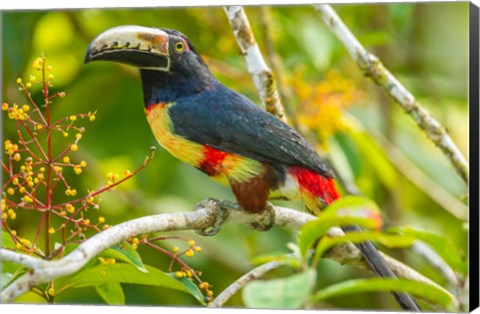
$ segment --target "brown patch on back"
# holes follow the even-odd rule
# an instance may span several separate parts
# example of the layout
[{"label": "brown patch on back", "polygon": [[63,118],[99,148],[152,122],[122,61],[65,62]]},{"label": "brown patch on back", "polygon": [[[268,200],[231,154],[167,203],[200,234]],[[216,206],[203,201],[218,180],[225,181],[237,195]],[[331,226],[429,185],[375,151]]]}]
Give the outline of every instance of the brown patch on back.
[{"label": "brown patch on back", "polygon": [[265,210],[272,182],[272,176],[274,176],[274,171],[272,167],[264,164],[265,170],[263,174],[253,178],[246,182],[235,182],[231,181],[230,185],[239,205],[248,213],[259,213]]}]

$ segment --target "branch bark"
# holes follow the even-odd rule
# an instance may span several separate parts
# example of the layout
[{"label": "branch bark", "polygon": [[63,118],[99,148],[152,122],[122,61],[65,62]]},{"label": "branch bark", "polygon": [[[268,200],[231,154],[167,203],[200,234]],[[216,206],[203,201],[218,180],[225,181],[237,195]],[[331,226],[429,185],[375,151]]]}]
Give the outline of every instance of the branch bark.
[{"label": "branch bark", "polygon": [[388,95],[394,99],[416,123],[418,126],[435,145],[440,148],[445,155],[449,160],[461,178],[468,184],[469,174],[469,170],[468,163],[443,126],[437,120],[432,117],[428,111],[417,102],[415,98],[388,70],[380,61],[379,59],[364,48],[343,22],[330,5],[324,4],[313,5],[320,14],[325,23],[335,36],[340,40],[360,69],[378,85],[384,89]]},{"label": "branch bark", "polygon": [[240,48],[241,52],[244,57],[248,72],[252,77],[256,88],[261,100],[263,109],[275,115],[284,122],[287,122],[285,114],[275,85],[274,76],[272,72],[265,62],[256,41],[245,13],[241,6],[226,6],[224,9],[233,30],[234,35]]},{"label": "branch bark", "polygon": [[281,262],[276,261],[272,261],[264,264],[250,271],[242,276],[223,291],[219,294],[209,306],[210,307],[220,307],[224,305],[230,298],[247,284],[251,281],[261,277],[266,273],[272,270],[283,266]]},{"label": "branch bark", "polygon": [[[89,261],[106,249],[127,239],[138,235],[156,232],[163,232],[181,230],[204,230],[214,227],[219,227],[222,223],[230,221],[237,223],[249,224],[258,220],[258,215],[248,214],[241,210],[237,204],[228,201],[208,199],[198,204],[191,212],[157,214],[127,221],[103,231],[85,241],[69,254],[61,259],[50,261],[44,260],[5,249],[0,249],[0,260],[17,263],[30,268],[29,272],[19,278],[1,292],[0,301],[4,303],[11,302],[34,286],[40,284],[45,283],[57,278],[67,276],[78,271]],[[275,206],[275,225],[297,230],[307,222],[317,218],[309,214],[288,208]],[[364,261],[360,252],[353,244],[347,243],[333,248],[326,257],[343,264],[355,265],[371,272],[370,268]],[[384,254],[387,263],[398,276],[409,279],[425,282],[449,293],[449,292],[432,281],[404,264]],[[327,234],[332,237],[345,235],[340,228],[331,228]]]}]

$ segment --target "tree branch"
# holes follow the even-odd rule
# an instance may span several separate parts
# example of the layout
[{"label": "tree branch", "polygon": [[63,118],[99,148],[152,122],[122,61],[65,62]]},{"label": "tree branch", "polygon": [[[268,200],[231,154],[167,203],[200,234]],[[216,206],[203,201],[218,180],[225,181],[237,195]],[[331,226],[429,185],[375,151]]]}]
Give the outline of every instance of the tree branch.
[{"label": "tree branch", "polygon": [[277,261],[272,261],[259,266],[250,271],[242,276],[234,282],[218,295],[209,305],[209,307],[220,307],[224,305],[230,298],[247,284],[251,281],[261,277],[266,273],[274,269],[281,267],[283,264]]},{"label": "tree branch", "polygon": [[244,57],[248,72],[252,77],[256,88],[261,100],[263,109],[275,115],[284,122],[287,122],[283,107],[281,105],[279,96],[276,90],[274,78],[273,74],[265,62],[256,41],[245,13],[241,6],[226,6],[224,9],[233,30],[234,35]]},{"label": "tree branch", "polygon": [[468,206],[462,202],[449,192],[432,180],[411,161],[409,159],[404,153],[380,133],[375,133],[374,137],[377,141],[385,150],[389,159],[402,174],[428,196],[444,209],[459,219],[465,221],[468,219]]},{"label": "tree branch", "polygon": [[[258,215],[244,213],[236,203],[221,200],[207,199],[198,204],[192,212],[158,214],[139,218],[124,222],[105,230],[86,240],[73,251],[62,259],[50,261],[44,260],[5,249],[0,249],[0,260],[17,263],[30,268],[29,272],[18,279],[2,291],[0,298],[1,302],[11,302],[34,286],[61,277],[67,276],[78,271],[89,261],[106,249],[125,240],[138,235],[156,232],[161,232],[181,230],[202,230],[217,226],[228,221],[247,224],[257,221]],[[297,230],[307,222],[317,218],[309,214],[288,208],[275,206],[275,225]],[[337,261],[342,264],[349,264],[358,266],[370,271],[359,250],[351,243],[336,246],[330,250],[326,257]],[[387,263],[398,276],[409,279],[425,282],[449,293],[449,292],[430,280],[404,264],[384,254]],[[340,228],[331,228],[327,234],[332,237],[345,235]]]},{"label": "tree branch", "polygon": [[425,258],[431,266],[440,272],[444,278],[448,281],[449,287],[454,289],[460,286],[459,281],[454,271],[434,250],[422,241],[416,241],[412,247],[415,252],[419,255]]},{"label": "tree branch", "polygon": [[431,116],[429,112],[418,103],[414,97],[386,68],[379,59],[365,49],[351,32],[332,8],[330,5],[322,4],[313,5],[319,13],[327,26],[332,32],[342,43],[362,71],[387,92],[406,112],[415,121],[418,126],[435,145],[438,146],[449,160],[463,180],[468,184],[469,172],[468,163],[443,126]]}]

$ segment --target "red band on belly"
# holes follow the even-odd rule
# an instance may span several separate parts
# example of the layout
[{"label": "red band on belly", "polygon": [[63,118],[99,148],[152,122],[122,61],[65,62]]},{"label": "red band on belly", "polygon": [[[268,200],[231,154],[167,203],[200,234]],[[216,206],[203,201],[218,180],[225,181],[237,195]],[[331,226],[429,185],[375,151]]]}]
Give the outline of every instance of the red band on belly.
[{"label": "red band on belly", "polygon": [[230,154],[213,148],[209,146],[204,146],[204,158],[199,165],[198,168],[203,172],[210,176],[214,176],[222,172],[223,169],[222,162]]}]

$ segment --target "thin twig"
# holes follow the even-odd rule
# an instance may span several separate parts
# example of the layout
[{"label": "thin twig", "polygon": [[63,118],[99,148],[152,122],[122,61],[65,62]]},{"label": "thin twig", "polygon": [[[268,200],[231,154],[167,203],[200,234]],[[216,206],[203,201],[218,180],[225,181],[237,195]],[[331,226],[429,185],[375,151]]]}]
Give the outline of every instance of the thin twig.
[{"label": "thin twig", "polygon": [[278,261],[271,261],[260,266],[248,272],[242,276],[230,285],[217,296],[209,305],[209,307],[222,307],[230,298],[247,284],[251,281],[261,277],[266,273],[274,269],[276,269],[282,266],[282,263]]},{"label": "thin twig", "polygon": [[451,292],[444,288],[440,286],[428,278],[419,273],[415,270],[410,268],[401,262],[391,257],[380,251],[381,254],[389,266],[396,275],[400,278],[404,278],[425,283],[429,285],[432,285],[438,288],[439,287],[445,292],[450,295],[450,296],[454,302],[454,306],[456,307],[460,304],[458,300],[457,296],[453,296]]},{"label": "thin twig", "polygon": [[[168,213],[148,216],[130,220],[109,228],[84,241],[74,251],[60,259],[50,261],[15,252],[7,249],[0,249],[0,260],[17,263],[30,268],[30,271],[5,288],[0,295],[0,302],[11,302],[38,284],[46,283],[57,278],[67,276],[76,272],[97,255],[106,249],[125,240],[138,235],[159,232],[182,230],[202,230],[227,221],[248,224],[258,220],[258,216],[253,214],[246,214],[233,202],[208,199],[196,205],[194,212]],[[283,207],[275,206],[275,225],[297,230],[307,222],[316,219],[316,217],[306,213]],[[355,265],[370,270],[363,259],[359,250],[352,243],[346,243],[335,247],[329,251],[327,257],[343,264]],[[383,254],[388,264],[396,274],[404,278],[426,282],[448,293],[449,292],[409,267],[394,259]],[[345,235],[340,228],[331,228],[327,234],[332,237]],[[229,217],[224,221],[217,221],[220,217]]]},{"label": "thin twig", "polygon": [[379,133],[373,134],[380,144],[384,147],[389,159],[401,173],[422,191],[443,208],[451,214],[461,220],[466,221],[468,218],[468,207],[449,192],[433,181],[414,164],[404,153]]},{"label": "thin twig", "polygon": [[438,270],[442,275],[448,282],[450,287],[453,288],[459,287],[460,285],[459,281],[453,270],[436,252],[425,243],[420,241],[416,241],[412,247],[415,252],[419,255],[424,257],[428,262],[431,266]]},{"label": "thin twig", "polygon": [[468,184],[469,172],[468,163],[443,126],[437,120],[432,117],[428,111],[417,102],[415,98],[388,70],[380,61],[379,59],[364,48],[339,17],[330,5],[322,4],[317,4],[313,6],[320,13],[322,18],[327,26],[343,44],[353,59],[362,71],[387,92],[406,112],[416,122],[418,126],[435,145],[439,147],[449,160],[463,180]]},{"label": "thin twig", "polygon": [[265,62],[256,41],[245,13],[241,6],[226,6],[224,9],[227,16],[240,49],[244,57],[247,69],[253,79],[255,86],[260,97],[263,109],[275,115],[286,123],[286,117],[276,89],[273,74]]}]

